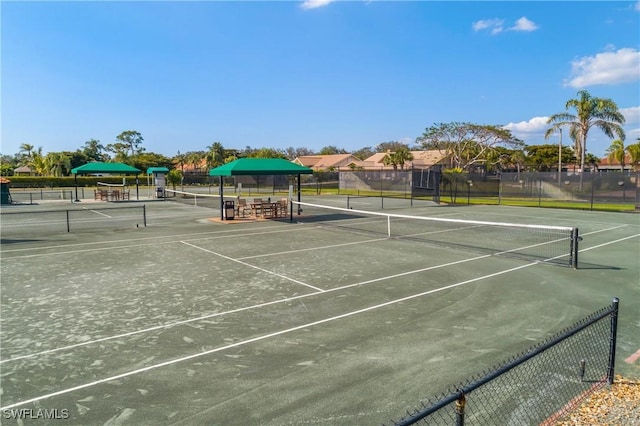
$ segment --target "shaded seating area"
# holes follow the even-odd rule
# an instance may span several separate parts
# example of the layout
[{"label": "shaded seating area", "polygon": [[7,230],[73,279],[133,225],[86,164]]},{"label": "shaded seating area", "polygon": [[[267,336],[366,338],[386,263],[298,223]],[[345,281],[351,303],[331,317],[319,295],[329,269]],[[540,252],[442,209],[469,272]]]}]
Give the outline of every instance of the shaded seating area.
[{"label": "shaded seating area", "polygon": [[[113,175],[136,175],[136,198],[138,198],[138,180],[137,176],[141,171],[134,167],[124,163],[112,162],[114,163],[102,162],[90,162],[78,167],[71,169],[71,174],[74,175],[75,185],[75,202],[79,202],[78,195],[78,175],[104,174]],[[123,179],[123,185],[117,189],[111,188],[97,188],[94,193],[94,200],[109,201],[130,200],[130,191],[124,187],[124,177]]]},{"label": "shaded seating area", "polygon": [[105,201],[111,201],[130,200],[130,189],[111,189],[113,190],[105,189],[101,189],[99,188],[94,191],[94,200]]},{"label": "shaded seating area", "polygon": [[239,198],[235,206],[235,212],[236,216],[243,217],[251,216],[252,212],[251,208],[248,204],[246,199],[240,198]]},{"label": "shaded seating area", "polygon": [[[301,186],[300,175],[305,174],[312,174],[313,170],[307,167],[302,166],[281,158],[241,158],[225,164],[209,171],[209,176],[214,176],[219,178],[220,197],[224,197],[224,177],[245,176],[291,175],[296,177],[298,202],[300,200]],[[256,217],[270,218],[277,217],[285,217],[288,206],[288,202],[280,200],[275,202],[265,201],[257,197],[250,205],[251,209],[251,216]],[[224,209],[221,203],[220,216],[220,220],[225,220]],[[237,209],[238,216],[242,216]]]}]

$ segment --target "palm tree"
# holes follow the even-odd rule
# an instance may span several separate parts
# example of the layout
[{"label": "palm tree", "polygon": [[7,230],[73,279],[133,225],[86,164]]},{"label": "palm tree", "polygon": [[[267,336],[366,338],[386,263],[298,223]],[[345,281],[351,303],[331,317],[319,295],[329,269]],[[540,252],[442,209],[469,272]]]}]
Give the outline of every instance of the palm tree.
[{"label": "palm tree", "polygon": [[613,139],[616,134],[620,140],[625,140],[625,133],[622,126],[625,122],[623,114],[619,111],[616,103],[609,99],[593,97],[585,90],[577,92],[577,99],[571,99],[566,102],[565,110],[575,109],[576,113],[572,114],[568,112],[557,113],[549,117],[547,123],[553,125],[552,129],[567,125],[570,130],[570,136],[576,143],[576,154],[580,159],[580,170],[584,173],[584,168],[586,148],[586,143],[589,131],[593,126],[597,127],[607,136]]},{"label": "palm tree", "polygon": [[617,139],[613,140],[607,151],[609,163],[616,161],[620,162],[621,172],[624,172],[624,163],[626,151],[623,140]]},{"label": "palm tree", "polygon": [[19,149],[19,153],[24,154],[25,154],[28,159],[30,159],[34,150],[35,147],[33,145],[26,143],[22,143],[24,144],[21,144]]},{"label": "palm tree", "polygon": [[46,154],[45,160],[49,167],[49,172],[54,176],[58,177],[63,176],[64,172],[71,170],[71,160],[69,156],[61,152],[54,152]]},{"label": "palm tree", "polygon": [[400,165],[400,169],[404,169],[405,163],[408,161],[412,161],[414,158],[412,153],[406,148],[401,148],[392,154],[392,157],[393,161],[396,165]]},{"label": "palm tree", "polygon": [[186,155],[178,150],[176,155],[173,160],[174,164],[180,167],[180,171],[183,175],[184,173],[184,166],[186,162]]},{"label": "palm tree", "polygon": [[193,152],[188,152],[186,155],[186,164],[192,166],[194,172],[200,171],[201,167],[203,158],[204,159],[205,155],[203,152],[199,151],[191,151]]},{"label": "palm tree", "polygon": [[631,163],[636,171],[640,171],[640,138],[638,138],[636,143],[630,145],[626,147],[626,152],[630,155],[630,159]]},{"label": "palm tree", "polygon": [[208,153],[207,151],[206,159],[208,168],[214,168],[224,164],[225,160],[225,151],[223,145],[217,141],[208,147]]},{"label": "palm tree", "polygon": [[43,176],[47,174],[50,168],[45,156],[42,155],[42,149],[40,146],[38,149],[31,152],[30,159],[28,165],[38,176]]}]

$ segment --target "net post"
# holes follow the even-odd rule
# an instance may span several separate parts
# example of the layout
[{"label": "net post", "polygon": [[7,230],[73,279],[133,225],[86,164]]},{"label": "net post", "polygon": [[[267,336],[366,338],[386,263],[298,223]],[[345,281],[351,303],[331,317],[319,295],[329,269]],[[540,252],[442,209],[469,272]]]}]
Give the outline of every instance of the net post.
[{"label": "net post", "polygon": [[143,209],[143,219],[144,227],[147,227],[146,210],[146,206],[144,203],[142,207]]},{"label": "net post", "polygon": [[571,232],[571,247],[570,266],[574,269],[578,269],[578,243],[580,239],[579,232],[578,228],[573,228]]},{"label": "net post", "polygon": [[614,375],[615,359],[616,351],[617,331],[617,327],[619,307],[619,298],[614,297],[612,302],[612,306],[610,335],[610,342],[609,359],[607,376],[609,385],[612,385],[614,381]]},{"label": "net post", "polygon": [[387,235],[390,239],[391,235],[391,216],[387,216]]},{"label": "net post", "polygon": [[70,232],[70,225],[69,210],[66,210],[66,220],[67,228],[67,232]]}]

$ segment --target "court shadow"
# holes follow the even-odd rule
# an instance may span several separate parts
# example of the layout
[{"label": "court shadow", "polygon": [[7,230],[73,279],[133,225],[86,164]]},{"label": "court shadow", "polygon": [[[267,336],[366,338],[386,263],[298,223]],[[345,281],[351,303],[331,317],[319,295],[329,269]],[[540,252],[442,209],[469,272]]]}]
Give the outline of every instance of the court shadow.
[{"label": "court shadow", "polygon": [[578,269],[589,270],[623,270],[623,268],[616,267],[607,265],[603,265],[590,263],[586,263],[579,261],[578,262]]},{"label": "court shadow", "polygon": [[38,242],[43,240],[37,239],[0,239],[0,244],[10,244],[19,243]]}]

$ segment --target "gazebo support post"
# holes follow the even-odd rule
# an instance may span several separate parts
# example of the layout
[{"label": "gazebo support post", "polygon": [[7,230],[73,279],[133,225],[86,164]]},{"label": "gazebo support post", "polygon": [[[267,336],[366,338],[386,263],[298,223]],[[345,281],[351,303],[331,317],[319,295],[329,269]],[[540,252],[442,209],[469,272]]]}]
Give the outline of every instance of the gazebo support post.
[{"label": "gazebo support post", "polygon": [[[298,202],[301,202],[301,174],[297,174],[297,196]],[[298,215],[302,214],[301,213],[301,209],[299,205],[298,207]]]},{"label": "gazebo support post", "polygon": [[136,177],[136,200],[139,200],[139,179],[137,174]]},{"label": "gazebo support post", "polygon": [[223,190],[223,176],[219,176],[219,185],[220,205],[220,216],[221,220],[224,220],[224,209]]},{"label": "gazebo support post", "polygon": [[78,187],[77,178],[77,174],[78,173],[74,174],[75,192],[75,198],[74,202],[79,202],[78,195]]}]

